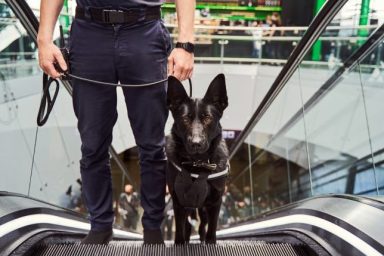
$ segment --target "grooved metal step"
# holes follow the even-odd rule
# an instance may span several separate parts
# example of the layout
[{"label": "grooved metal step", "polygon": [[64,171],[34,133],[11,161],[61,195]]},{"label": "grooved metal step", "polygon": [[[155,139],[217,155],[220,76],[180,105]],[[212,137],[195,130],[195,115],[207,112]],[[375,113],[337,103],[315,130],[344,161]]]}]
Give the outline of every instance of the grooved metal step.
[{"label": "grooved metal step", "polygon": [[218,241],[216,245],[204,245],[197,243],[192,243],[188,245],[176,246],[171,243],[166,242],[166,246],[143,246],[142,242],[131,241],[117,242],[112,242],[108,245],[91,245],[69,244],[42,245],[31,255],[42,256],[69,256],[73,255],[86,256],[100,256],[104,255],[117,256],[127,256],[131,255],[136,256],[200,256],[206,255],[211,256],[275,256],[279,255],[290,256],[303,256],[307,255],[302,247],[289,244],[279,243],[267,243],[259,241],[245,240],[232,241],[231,239],[224,241]]}]

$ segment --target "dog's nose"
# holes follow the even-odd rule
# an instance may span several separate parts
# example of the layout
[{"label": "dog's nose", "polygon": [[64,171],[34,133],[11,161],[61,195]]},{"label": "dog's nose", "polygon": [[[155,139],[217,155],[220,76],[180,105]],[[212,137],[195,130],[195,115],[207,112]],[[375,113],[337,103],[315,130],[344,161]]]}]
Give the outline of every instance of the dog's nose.
[{"label": "dog's nose", "polygon": [[194,136],[192,139],[191,144],[193,148],[193,149],[198,150],[202,148],[203,146],[203,141],[200,137]]}]

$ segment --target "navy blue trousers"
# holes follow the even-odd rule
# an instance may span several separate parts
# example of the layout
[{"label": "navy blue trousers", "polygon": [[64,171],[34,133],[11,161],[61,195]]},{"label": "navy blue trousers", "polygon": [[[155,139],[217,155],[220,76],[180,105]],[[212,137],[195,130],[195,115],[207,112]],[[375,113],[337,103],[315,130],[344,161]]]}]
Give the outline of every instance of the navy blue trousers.
[{"label": "navy blue trousers", "polygon": [[[82,20],[74,20],[71,28],[69,45],[71,72],[75,75],[111,83],[136,84],[158,81],[167,77],[167,59],[171,46],[169,34],[161,20],[144,21],[131,25],[109,25],[99,24]],[[118,115],[116,108],[117,103],[116,88],[109,86],[103,86],[77,80],[73,80],[73,105],[76,116],[82,144],[81,148],[82,156],[80,163],[84,199],[90,215],[91,229],[100,231],[111,228],[114,218],[112,206],[112,186],[108,148],[112,141],[112,131]],[[166,82],[145,87],[123,88],[128,114],[132,129],[140,155],[141,177],[141,201],[144,212],[142,223],[145,229],[159,229],[163,218],[165,191],[165,178],[166,158],[164,150],[164,129],[168,114],[166,103]]]}]

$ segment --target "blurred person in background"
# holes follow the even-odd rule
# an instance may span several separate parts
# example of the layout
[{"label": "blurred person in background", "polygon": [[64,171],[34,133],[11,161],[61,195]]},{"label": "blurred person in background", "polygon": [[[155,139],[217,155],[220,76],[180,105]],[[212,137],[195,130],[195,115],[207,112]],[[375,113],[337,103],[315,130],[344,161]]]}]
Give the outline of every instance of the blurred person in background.
[{"label": "blurred person in background", "polygon": [[237,205],[239,209],[240,218],[246,218],[252,215],[252,210],[251,189],[249,186],[245,186],[243,190],[243,200],[237,203]]},{"label": "blurred person in background", "polygon": [[262,46],[262,41],[263,31],[261,28],[262,24],[261,21],[253,21],[251,25],[253,27],[257,27],[260,29],[256,29],[251,31],[253,38],[253,44],[252,57],[255,58],[261,58]]},{"label": "blurred person in background", "polygon": [[[267,15],[265,22],[262,27],[264,28],[262,35],[265,37],[269,37],[273,36],[273,32],[275,31],[268,29],[272,27],[272,20],[270,15]],[[265,58],[272,58],[271,47],[271,41],[267,39],[266,41],[265,39],[265,44],[264,46],[265,50],[264,54]]]},{"label": "blurred person in background", "polygon": [[138,208],[140,204],[140,202],[138,194],[133,190],[133,186],[129,184],[128,184],[126,185],[125,186],[125,191],[122,193],[120,195],[118,207],[118,211],[123,220],[124,227],[125,229],[135,231],[137,228],[137,224],[139,220],[139,215]]},{"label": "blurred person in background", "polygon": [[269,39],[271,40],[266,40],[265,49],[265,54],[266,58],[273,59],[281,59],[281,45],[282,41],[277,41],[279,40],[272,38],[274,37],[278,37],[282,36],[281,30],[275,30],[282,25],[280,15],[277,13],[273,13],[272,15],[268,15],[266,18],[266,22],[264,26],[265,27],[271,29],[268,29],[263,32],[263,36],[271,38]]},{"label": "blurred person in background", "polygon": [[[271,32],[271,36],[277,37],[281,37],[283,34],[281,30],[276,30],[276,28],[278,28],[282,26],[282,24],[280,16],[277,12],[274,12],[271,16],[271,27],[275,29],[272,29]],[[282,47],[281,48],[282,44],[283,41],[272,40],[271,42],[272,58],[277,59],[281,59],[282,57],[281,51]]]},{"label": "blurred person in background", "polygon": [[228,186],[225,186],[225,191],[222,197],[222,202],[219,215],[219,225],[222,227],[226,227],[230,224],[235,222],[235,218],[237,214],[236,212],[235,201],[228,189]]},{"label": "blurred person in background", "polygon": [[86,212],[84,208],[81,192],[82,188],[82,184],[80,179],[77,179],[75,184],[70,185],[65,193],[61,196],[60,197],[60,206],[79,212],[85,213]]}]

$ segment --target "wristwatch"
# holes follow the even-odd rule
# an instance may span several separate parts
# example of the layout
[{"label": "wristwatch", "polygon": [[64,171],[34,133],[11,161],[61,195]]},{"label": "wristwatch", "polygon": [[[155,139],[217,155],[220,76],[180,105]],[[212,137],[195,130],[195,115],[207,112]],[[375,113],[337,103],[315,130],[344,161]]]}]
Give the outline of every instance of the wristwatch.
[{"label": "wristwatch", "polygon": [[190,53],[194,53],[194,44],[193,44],[189,42],[181,43],[182,42],[177,42],[175,48],[181,48],[185,50]]}]

